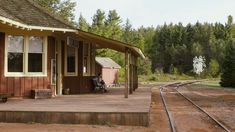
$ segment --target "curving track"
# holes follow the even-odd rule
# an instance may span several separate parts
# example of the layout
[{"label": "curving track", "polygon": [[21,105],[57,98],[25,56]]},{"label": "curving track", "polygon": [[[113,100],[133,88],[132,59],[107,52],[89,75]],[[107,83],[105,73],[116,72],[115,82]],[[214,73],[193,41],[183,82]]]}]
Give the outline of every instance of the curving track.
[{"label": "curving track", "polygon": [[[206,115],[211,121],[210,122],[214,124],[215,124],[220,127],[220,129],[226,131],[226,132],[230,132],[230,130],[224,126],[224,125],[211,115],[196,104],[190,99],[185,96],[180,92],[179,93],[178,88],[182,87],[186,85],[192,84],[198,82],[196,81],[192,81],[190,82],[186,82],[182,83],[178,82],[179,83],[174,83],[163,86],[160,87],[160,92],[161,98],[165,108],[169,121],[169,122],[171,129],[172,132],[176,132],[177,125],[176,127],[174,119],[170,110],[170,106],[169,103],[164,95],[164,93],[165,93],[169,92],[166,90],[170,90],[172,93],[172,90],[178,94],[185,100],[188,102],[190,102],[192,106],[202,113]],[[216,128],[214,129],[218,129],[219,128]],[[178,96],[177,98],[179,98]],[[213,124],[212,126],[214,126]]]}]

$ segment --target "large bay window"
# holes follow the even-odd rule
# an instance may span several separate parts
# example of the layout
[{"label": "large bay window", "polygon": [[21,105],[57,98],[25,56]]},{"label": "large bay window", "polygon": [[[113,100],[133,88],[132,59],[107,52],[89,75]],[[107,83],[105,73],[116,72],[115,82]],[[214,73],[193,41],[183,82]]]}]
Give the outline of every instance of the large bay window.
[{"label": "large bay window", "polygon": [[19,36],[10,35],[6,35],[5,50],[5,55],[6,53],[5,60],[5,76],[46,76],[47,74],[47,61],[46,57],[47,47],[47,42],[46,37],[36,36],[23,36],[17,35]]}]

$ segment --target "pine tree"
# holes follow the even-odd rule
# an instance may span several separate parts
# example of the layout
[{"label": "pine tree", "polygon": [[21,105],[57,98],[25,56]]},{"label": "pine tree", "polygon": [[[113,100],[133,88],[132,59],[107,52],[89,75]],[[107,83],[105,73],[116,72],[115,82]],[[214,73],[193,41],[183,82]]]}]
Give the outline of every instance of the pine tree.
[{"label": "pine tree", "polygon": [[72,2],[71,0],[62,0],[64,1],[60,0],[33,0],[38,3],[42,6],[47,9],[51,12],[60,16],[67,21],[71,22],[72,21],[73,21],[75,17],[73,12],[74,12],[76,6],[76,2]]},{"label": "pine tree", "polygon": [[98,9],[92,19],[92,23],[91,27],[90,32],[94,33],[98,35],[102,35],[103,37],[104,31],[104,26],[105,16],[105,12],[99,9]]},{"label": "pine tree", "polygon": [[225,53],[225,57],[222,67],[222,72],[220,85],[223,87],[235,87],[235,42],[233,40],[229,40],[226,45],[227,45]]},{"label": "pine tree", "polygon": [[82,15],[83,14],[80,14],[79,21],[79,29],[83,31],[87,31],[86,32],[88,31],[90,26],[89,25],[86,20]]}]

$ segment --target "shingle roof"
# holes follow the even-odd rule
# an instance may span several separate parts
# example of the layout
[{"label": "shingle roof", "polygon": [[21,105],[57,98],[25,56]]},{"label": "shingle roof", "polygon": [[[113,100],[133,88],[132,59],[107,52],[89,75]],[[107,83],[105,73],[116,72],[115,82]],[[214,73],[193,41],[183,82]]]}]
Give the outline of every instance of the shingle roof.
[{"label": "shingle roof", "polygon": [[95,59],[97,63],[101,65],[102,67],[109,68],[120,68],[122,67],[110,58],[106,57],[96,57]]},{"label": "shingle roof", "polygon": [[75,28],[61,19],[56,16],[51,14],[45,9],[38,5],[32,0],[0,0],[0,16],[19,22],[23,24],[25,24],[33,26],[52,27],[53,28],[62,28],[75,29]]}]

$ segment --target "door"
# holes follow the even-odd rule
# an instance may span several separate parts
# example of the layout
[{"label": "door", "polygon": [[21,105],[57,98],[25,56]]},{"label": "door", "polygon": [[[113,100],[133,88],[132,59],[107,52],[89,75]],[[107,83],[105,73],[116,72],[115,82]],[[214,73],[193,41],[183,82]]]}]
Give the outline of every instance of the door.
[{"label": "door", "polygon": [[62,95],[62,74],[61,67],[62,59],[61,46],[62,42],[61,44],[61,40],[57,39],[56,42],[56,46],[55,51],[56,49],[55,56],[55,71],[54,75],[55,73],[55,77],[56,81],[55,79],[56,85],[56,92],[55,90],[56,95]]}]

